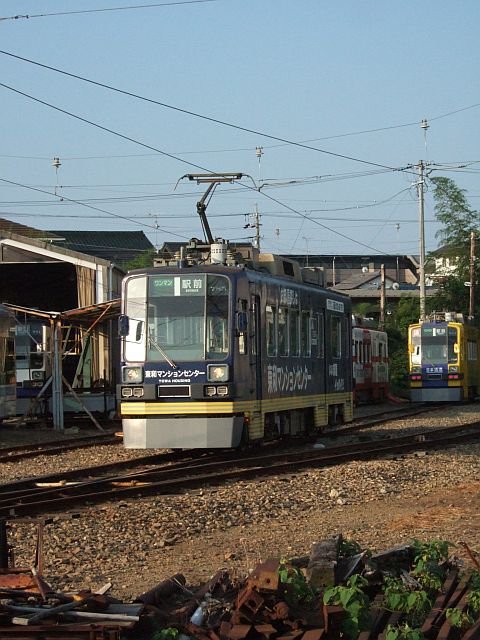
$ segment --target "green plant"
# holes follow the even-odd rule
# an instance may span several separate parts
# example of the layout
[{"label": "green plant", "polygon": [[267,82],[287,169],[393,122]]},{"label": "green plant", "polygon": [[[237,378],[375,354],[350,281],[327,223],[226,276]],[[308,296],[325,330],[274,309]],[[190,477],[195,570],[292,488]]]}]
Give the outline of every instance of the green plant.
[{"label": "green plant", "polygon": [[355,555],[360,554],[362,550],[361,546],[355,540],[342,539],[339,548],[339,556],[344,557],[351,557]]},{"label": "green plant", "polygon": [[477,618],[480,613],[480,573],[477,571],[473,571],[469,579],[469,583],[470,591],[467,597],[467,601],[468,613]]},{"label": "green plant", "polygon": [[368,581],[360,575],[356,574],[347,580],[346,586],[339,586],[331,587],[325,590],[323,600],[325,604],[341,605],[347,614],[347,616],[343,624],[343,630],[347,637],[352,639],[357,638],[360,631],[368,629],[370,619],[369,612],[370,602],[368,597],[364,592],[365,587],[368,585]]},{"label": "green plant", "polygon": [[179,633],[178,629],[172,627],[168,627],[158,631],[153,635],[152,640],[177,640]]},{"label": "green plant", "polygon": [[445,614],[447,619],[453,627],[461,629],[465,629],[471,626],[475,621],[473,617],[468,613],[460,610],[456,608],[450,608],[445,610]]},{"label": "green plant", "polygon": [[384,591],[384,600],[385,606],[388,610],[402,612],[408,616],[408,622],[414,624],[420,623],[424,618],[427,612],[431,609],[432,603],[427,592],[423,589],[419,590],[411,590],[406,587],[400,579],[394,578],[387,578],[385,582]]},{"label": "green plant", "polygon": [[449,549],[453,545],[449,542],[438,540],[433,540],[429,542],[423,542],[416,539],[413,543],[414,561],[414,566],[412,573],[421,585],[431,593],[439,590],[445,578],[446,568],[440,565],[448,559]]},{"label": "green plant", "polygon": [[424,640],[424,635],[420,630],[416,628],[412,628],[406,623],[402,624],[404,625],[396,626],[388,625],[386,632],[385,640]]},{"label": "green plant", "polygon": [[415,540],[413,542],[414,561],[416,570],[421,571],[431,563],[435,563],[438,564],[448,559],[449,551],[450,547],[454,546],[452,543],[440,540],[434,540],[426,542]]},{"label": "green plant", "polygon": [[290,589],[286,593],[286,600],[291,604],[297,604],[301,602],[312,602],[315,593],[307,582],[303,573],[291,565],[285,560],[280,560],[278,571],[281,583],[290,585]]}]

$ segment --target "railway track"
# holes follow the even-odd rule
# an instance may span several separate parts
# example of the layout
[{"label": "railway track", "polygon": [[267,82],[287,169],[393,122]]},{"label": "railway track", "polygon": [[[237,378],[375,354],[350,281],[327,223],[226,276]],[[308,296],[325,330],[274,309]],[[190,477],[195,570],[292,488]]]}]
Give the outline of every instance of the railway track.
[{"label": "railway track", "polygon": [[[57,455],[70,450],[103,445],[122,445],[122,438],[114,432],[110,430],[102,433],[84,436],[77,436],[71,438],[27,445],[19,445],[8,447],[0,447],[0,464],[33,457],[40,455]],[[365,417],[356,419],[353,423],[344,427],[332,428],[321,435],[339,435],[364,429],[391,420],[394,416],[399,419],[434,410],[438,406],[426,405],[407,406],[385,409],[376,413],[372,413]]]},{"label": "railway track", "polygon": [[69,450],[89,447],[103,445],[121,444],[121,438],[115,436],[114,432],[109,431],[97,435],[81,436],[48,442],[25,445],[18,445],[10,447],[0,448],[0,463],[10,462],[22,459],[34,457],[40,455],[55,455]]},{"label": "railway track", "polygon": [[220,484],[227,481],[294,473],[301,469],[335,465],[354,460],[363,460],[407,453],[413,451],[444,447],[478,438],[480,434],[480,422],[435,429],[428,429],[408,435],[369,442],[352,443],[311,450],[263,452],[259,455],[240,457],[235,452],[219,453],[199,458],[168,463],[158,466],[158,456],[149,456],[129,463],[153,464],[142,469],[105,476],[106,467],[93,468],[5,484],[0,486],[0,517],[9,517],[44,514],[109,500],[149,494],[175,494],[193,487]]}]

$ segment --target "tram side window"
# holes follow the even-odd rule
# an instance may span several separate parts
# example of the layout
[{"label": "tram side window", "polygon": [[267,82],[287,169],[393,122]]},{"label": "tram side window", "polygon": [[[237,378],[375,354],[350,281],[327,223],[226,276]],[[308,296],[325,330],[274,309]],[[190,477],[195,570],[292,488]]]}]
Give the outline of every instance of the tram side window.
[{"label": "tram side window", "polygon": [[147,278],[142,276],[137,278],[130,279],[127,283],[125,302],[125,312],[129,319],[129,334],[125,337],[124,348],[124,356],[127,361],[141,361],[145,359],[145,340],[146,332],[145,328],[147,304]]},{"label": "tram side window", "polygon": [[317,348],[317,357],[322,359],[325,357],[324,344],[324,317],[322,314],[318,314],[318,315],[313,322],[314,328],[312,331],[312,344],[316,344]]},{"label": "tram side window", "polygon": [[411,344],[410,348],[411,356],[411,362],[413,365],[417,365],[421,364],[421,329],[416,327],[411,329]]},{"label": "tram side window", "polygon": [[276,311],[276,307],[267,304],[266,309],[266,333],[267,351],[267,355],[273,357],[277,355],[277,343],[276,320],[277,313]]},{"label": "tram side window", "polygon": [[288,356],[288,309],[282,308],[280,307],[278,311],[278,326],[277,324],[278,332],[278,356]]},{"label": "tram side window", "polygon": [[[238,346],[239,354],[243,355],[247,354],[247,330],[241,330],[238,335]],[[247,311],[248,307],[247,300],[241,299],[239,302],[239,309],[246,317],[248,312]]]},{"label": "tram side window", "polygon": [[300,331],[301,351],[301,355],[304,357],[311,357],[311,317],[310,312],[303,311],[301,314],[301,327]]},{"label": "tram side window", "polygon": [[332,354],[333,358],[341,358],[342,352],[342,339],[341,322],[341,318],[332,315],[331,320],[331,333],[330,338]]},{"label": "tram side window", "polygon": [[289,309],[289,338],[290,350],[289,352],[290,356],[298,356],[299,354],[300,343],[299,326],[299,311],[295,309]]},{"label": "tram side window", "polygon": [[[453,327],[448,327],[448,363],[456,363],[458,359],[459,355],[455,351],[455,346],[457,343],[457,329]],[[470,352],[469,343],[467,348],[468,350],[468,357],[467,355],[468,360],[477,359],[470,357]]]},{"label": "tram side window", "polygon": [[477,359],[477,344],[475,341],[469,340],[467,343],[467,357],[469,361],[476,361]]}]

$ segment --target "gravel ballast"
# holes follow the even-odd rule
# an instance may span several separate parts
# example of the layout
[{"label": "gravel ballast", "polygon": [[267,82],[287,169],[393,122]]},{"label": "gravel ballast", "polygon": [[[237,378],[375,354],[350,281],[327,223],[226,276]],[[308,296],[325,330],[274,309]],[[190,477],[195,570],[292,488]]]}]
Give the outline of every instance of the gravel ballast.
[{"label": "gravel ballast", "polygon": [[[295,474],[252,481],[232,482],[224,486],[192,491],[184,494],[130,499],[76,510],[77,518],[55,515],[54,522],[46,527],[44,546],[44,578],[58,590],[95,589],[110,581],[114,584],[111,594],[128,602],[175,572],[185,573],[190,584],[203,581],[223,566],[242,575],[258,561],[269,556],[291,557],[306,554],[317,540],[340,533],[373,550],[381,550],[414,538],[447,540],[453,543],[463,540],[473,549],[480,551],[480,444],[473,443],[434,452],[412,454],[384,460],[357,461],[329,468],[302,470]],[[67,452],[57,456],[42,456],[0,465],[0,482],[145,455],[144,451],[134,452],[115,447],[104,446]],[[388,429],[400,432],[420,426],[437,427],[480,419],[480,409],[475,405],[449,407],[390,425]],[[9,533],[9,540],[15,547],[17,566],[31,566],[33,560],[34,530],[32,525],[14,524]],[[375,429],[386,430],[387,426],[381,425]]]}]

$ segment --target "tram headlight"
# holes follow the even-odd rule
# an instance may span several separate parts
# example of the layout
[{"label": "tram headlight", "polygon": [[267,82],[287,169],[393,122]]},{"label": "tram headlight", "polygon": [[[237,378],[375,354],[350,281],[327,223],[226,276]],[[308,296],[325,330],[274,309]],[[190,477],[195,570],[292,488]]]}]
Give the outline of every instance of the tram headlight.
[{"label": "tram headlight", "polygon": [[458,366],[450,366],[449,369],[449,373],[458,373]]},{"label": "tram headlight", "polygon": [[229,367],[225,363],[221,365],[208,365],[207,372],[207,377],[208,381],[213,382],[225,382],[228,380],[229,372]]},{"label": "tram headlight", "polygon": [[44,378],[44,372],[41,370],[35,370],[37,371],[32,371],[32,380],[43,380]]},{"label": "tram headlight", "polygon": [[122,370],[122,382],[127,383],[139,383],[143,381],[143,368],[138,366],[136,367],[124,367]]}]

